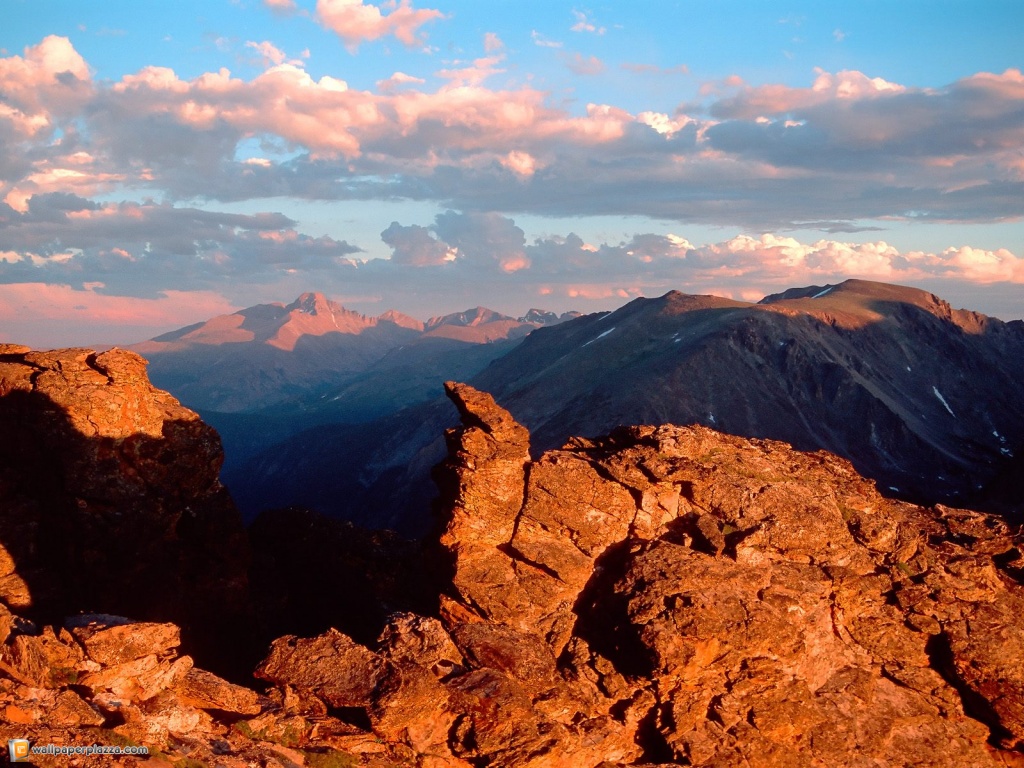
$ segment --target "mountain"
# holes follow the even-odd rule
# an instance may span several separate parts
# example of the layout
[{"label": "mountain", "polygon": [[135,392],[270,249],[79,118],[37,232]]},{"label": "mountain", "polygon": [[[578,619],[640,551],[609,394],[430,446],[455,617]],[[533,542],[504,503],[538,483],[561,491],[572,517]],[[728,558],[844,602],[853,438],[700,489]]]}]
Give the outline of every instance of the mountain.
[{"label": "mountain", "polygon": [[[355,386],[382,396],[382,402],[363,402],[357,420],[366,421],[428,396],[422,389],[400,382],[382,381],[380,374],[392,375],[404,369],[442,367],[447,373],[430,381],[435,391],[445,377],[466,377],[476,372],[471,363],[451,369],[444,359],[492,359],[494,350],[481,352],[470,347],[519,339],[538,327],[560,321],[554,314],[532,309],[529,319],[505,316],[482,307],[434,318],[424,323],[392,309],[375,318],[354,312],[318,293],[305,293],[289,305],[279,303],[259,305],[192,325],[129,347],[150,360],[150,376],[155,384],[174,393],[183,402],[231,431],[235,424],[283,423],[297,416],[300,426],[350,418],[354,409],[327,407],[325,414],[314,416],[309,412],[345,397],[346,387]],[[215,414],[262,413],[254,420],[225,418]],[[392,383],[397,383],[407,394],[395,397]],[[277,414],[282,406],[287,416]]]},{"label": "mountain", "polygon": [[[619,425],[646,423],[703,424],[736,435],[784,440],[803,450],[825,449],[845,457],[889,494],[928,503],[978,504],[1011,514],[1024,514],[1020,485],[1000,481],[1024,444],[1024,321],[1006,322],[953,308],[933,294],[911,288],[850,279],[839,285],[794,289],[756,304],[671,292],[656,299],[638,299],[611,313],[586,316],[536,331],[470,380],[488,391],[532,431],[535,449],[558,447],[572,434],[601,434]],[[423,532],[431,487],[428,470],[445,452],[437,435],[452,422],[442,403],[436,402],[365,427],[323,427],[277,445],[226,479],[250,516],[261,499],[278,505],[288,499],[349,519]],[[329,475],[322,470],[327,463],[340,467]]]}]

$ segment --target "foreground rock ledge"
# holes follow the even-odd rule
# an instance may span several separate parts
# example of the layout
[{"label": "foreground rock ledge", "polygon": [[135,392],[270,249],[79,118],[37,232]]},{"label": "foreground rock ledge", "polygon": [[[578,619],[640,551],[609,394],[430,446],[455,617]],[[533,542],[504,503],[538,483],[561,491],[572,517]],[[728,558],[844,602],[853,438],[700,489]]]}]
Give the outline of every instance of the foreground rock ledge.
[{"label": "foreground rock ledge", "polygon": [[[272,687],[260,698],[228,684],[157,648],[177,642],[173,629],[151,624],[129,652],[117,650],[118,626],[33,633],[9,615],[0,671],[8,718],[0,733],[45,735],[56,710],[133,738],[149,737],[168,754],[223,765],[317,766],[347,756],[350,765],[595,767],[676,764],[706,766],[1024,766],[1024,539],[995,517],[943,507],[927,509],[884,498],[846,462],[826,453],[801,454],[782,443],[729,437],[701,427],[632,427],[596,440],[578,439],[531,462],[528,432],[486,394],[453,382],[446,389],[463,417],[463,428],[448,432],[449,458],[438,471],[448,577],[438,615],[395,614],[375,644],[360,645],[336,629],[314,638],[280,637],[256,673]],[[89,674],[85,688],[47,671],[80,667]],[[120,722],[109,706],[115,693],[133,703]],[[139,670],[134,687],[110,667]],[[36,712],[24,702],[45,700]]]},{"label": "foreground rock ledge", "polygon": [[441,765],[584,766],[670,763],[710,766],[1017,765],[1024,736],[1024,590],[1021,586],[1021,537],[996,518],[963,510],[922,508],[884,498],[846,462],[826,453],[801,454],[782,443],[728,437],[702,427],[633,427],[598,440],[577,440],[530,462],[527,432],[487,395],[453,382],[446,389],[462,415],[463,427],[448,434],[450,457],[438,472],[446,521],[441,541],[450,558],[451,584],[442,597],[440,617],[396,616],[374,648],[361,647],[337,632],[311,639],[281,638],[257,673],[266,680],[308,691],[328,706],[359,709],[382,740],[404,744]]},{"label": "foreground rock ledge", "polygon": [[86,348],[35,352],[18,345],[0,344],[0,601],[42,622],[50,623],[83,609],[174,622],[183,627],[183,642],[201,658],[229,667],[233,658],[259,658],[244,647],[253,634],[247,582],[248,550],[240,516],[217,476],[223,459],[219,435],[169,394],[153,387],[146,376],[146,360],[132,352],[115,349],[100,354]]}]

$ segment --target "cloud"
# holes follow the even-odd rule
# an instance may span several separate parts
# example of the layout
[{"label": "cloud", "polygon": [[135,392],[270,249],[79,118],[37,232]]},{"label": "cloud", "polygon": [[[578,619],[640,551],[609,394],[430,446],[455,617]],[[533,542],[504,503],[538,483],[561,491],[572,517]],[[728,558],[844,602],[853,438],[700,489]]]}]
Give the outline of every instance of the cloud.
[{"label": "cloud", "polygon": [[[355,247],[329,238],[307,238],[295,232],[289,219],[278,214],[237,215],[166,206],[108,205],[68,196],[33,198],[26,213],[3,211],[5,251],[0,251],[0,323],[10,341],[31,330],[25,318],[41,318],[37,333],[56,339],[60,320],[80,331],[92,327],[95,335],[75,343],[94,343],[120,317],[150,326],[191,322],[258,300],[288,300],[313,286],[330,294],[364,297],[360,310],[379,312],[392,307],[424,317],[480,304],[515,314],[532,306],[589,311],[612,308],[635,296],[655,296],[673,288],[691,293],[716,293],[746,300],[797,285],[834,283],[853,277],[916,285],[951,299],[963,297],[970,307],[1011,317],[1020,315],[1019,294],[1024,281],[1024,257],[1008,250],[952,247],[939,252],[903,251],[884,241],[857,243],[833,239],[805,242],[783,234],[742,235],[697,246],[683,234],[639,233],[618,242],[589,242],[572,232],[529,239],[513,218],[492,212],[446,211],[426,225],[392,222],[380,235],[393,254],[390,259],[355,260]],[[169,328],[128,336],[106,336],[102,339],[137,340]],[[195,313],[187,315],[188,296],[195,296]],[[33,297],[43,309],[24,308]]]},{"label": "cloud", "polygon": [[436,266],[455,260],[456,250],[437,239],[428,228],[417,225],[403,226],[396,221],[380,234],[382,241],[392,248],[391,262],[412,266]]},{"label": "cloud", "polygon": [[466,66],[440,70],[435,75],[449,81],[450,87],[459,88],[480,86],[488,77],[505,72],[503,68],[498,68],[498,64],[504,60],[504,55],[500,54],[476,59],[471,64]]},{"label": "cloud", "polygon": [[[638,234],[620,243],[588,243],[575,234],[551,235],[528,243],[522,229],[510,218],[496,214],[448,212],[438,215],[430,227],[393,223],[381,236],[393,250],[387,280],[392,286],[403,286],[402,266],[421,267],[409,279],[419,287],[444,292],[443,281],[475,286],[484,295],[546,296],[563,308],[571,298],[592,300],[654,295],[673,288],[691,292],[706,292],[709,285],[738,299],[803,284],[835,283],[852,277],[910,284],[937,284],[952,288],[967,285],[1024,285],[1024,258],[1005,249],[989,250],[966,247],[949,248],[939,253],[900,250],[883,241],[856,243],[827,239],[806,243],[782,234],[741,235],[719,242],[696,246],[683,236],[672,234]],[[369,263],[361,266],[357,280],[385,266]]]},{"label": "cloud", "polygon": [[575,74],[583,76],[593,76],[601,74],[605,71],[605,65],[600,59],[593,55],[586,57],[579,53],[575,53],[569,57],[569,55],[563,56],[563,60],[568,68]]},{"label": "cloud", "polygon": [[493,53],[504,49],[504,43],[496,33],[490,32],[486,32],[484,38],[484,48],[486,52]]},{"label": "cloud", "polygon": [[144,339],[172,329],[235,311],[240,307],[219,294],[209,291],[167,291],[151,298],[110,295],[102,292],[105,286],[99,282],[76,288],[68,285],[40,283],[0,284],[0,341],[19,343],[43,349],[58,345],[93,345],[111,341],[123,344]]},{"label": "cloud", "polygon": [[278,65],[283,63],[287,59],[286,55],[269,41],[265,41],[258,43],[250,41],[246,43],[246,47],[254,49],[260,56],[266,65]]},{"label": "cloud", "polygon": [[591,33],[599,35],[604,35],[607,29],[602,26],[596,26],[588,17],[587,13],[574,9],[573,8],[572,13],[577,22],[570,27],[570,31],[581,33]]},{"label": "cloud", "polygon": [[[48,38],[19,55],[0,59],[0,201],[23,213],[32,197],[61,191],[87,197],[118,192],[175,200],[253,200],[279,196],[323,200],[403,198],[466,211],[517,211],[554,216],[635,215],[761,231],[814,227],[830,233],[863,229],[891,219],[922,221],[1006,221],[1024,216],[1024,121],[1024,79],[1019,70],[976,74],[940,88],[914,88],[856,71],[815,72],[804,87],[747,83],[735,77],[705,87],[701,103],[684,105],[671,115],[659,110],[625,110],[613,104],[559,104],[546,92],[530,85],[500,87],[493,83],[508,66],[501,51],[439,70],[440,86],[428,86],[424,79],[397,72],[365,91],[328,74],[314,79],[299,61],[273,62],[283,54],[271,44],[253,44],[268,56],[268,69],[246,80],[224,69],[185,79],[167,67],[147,67],[113,82],[92,82],[87,64],[65,38]],[[578,54],[565,60],[580,72],[595,73],[604,66],[599,59]],[[270,149],[253,158],[254,142]]]},{"label": "cloud", "polygon": [[30,197],[25,213],[0,206],[0,237],[8,251],[0,265],[0,283],[46,283],[78,286],[101,281],[107,294],[152,297],[169,290],[211,290],[235,282],[269,282],[298,271],[308,274],[353,264],[348,256],[360,251],[357,247],[327,237],[313,238],[296,232],[293,221],[278,213],[232,214],[149,203],[101,204],[69,194],[50,194]]},{"label": "cloud", "polygon": [[551,40],[546,37],[535,30],[531,30],[531,39],[533,40],[534,44],[540,47],[555,48],[562,48],[563,44],[562,42]]},{"label": "cloud", "polygon": [[318,19],[323,26],[339,35],[350,50],[355,51],[362,42],[373,41],[392,35],[408,47],[422,45],[424,40],[419,28],[433,20],[444,18],[442,11],[431,9],[414,9],[408,0],[403,0],[389,13],[382,13],[380,7],[358,0],[317,0],[316,12]]},{"label": "cloud", "polygon": [[264,4],[273,11],[279,13],[292,13],[298,10],[295,0],[264,0]]},{"label": "cloud", "polygon": [[638,74],[667,75],[684,75],[689,74],[689,69],[687,65],[682,64],[666,68],[662,68],[652,64],[625,62],[620,64],[620,69]]}]

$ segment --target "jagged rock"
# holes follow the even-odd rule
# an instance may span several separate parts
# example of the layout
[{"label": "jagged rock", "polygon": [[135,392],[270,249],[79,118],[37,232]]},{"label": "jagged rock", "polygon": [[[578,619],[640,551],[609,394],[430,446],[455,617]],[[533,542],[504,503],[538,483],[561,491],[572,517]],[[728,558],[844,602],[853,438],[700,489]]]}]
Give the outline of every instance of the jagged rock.
[{"label": "jagged rock", "polygon": [[146,361],[134,353],[116,349],[101,353],[85,349],[33,352],[7,344],[0,353],[0,538],[0,601],[47,624],[85,609],[174,622],[184,628],[187,649],[210,661],[245,662],[253,632],[247,582],[248,553],[240,517],[217,476],[223,458],[217,434],[168,394],[152,387],[146,376]]},{"label": "jagged rock", "polygon": [[87,617],[76,617],[72,632],[92,660],[103,665],[117,665],[149,655],[159,656],[166,655],[180,645],[180,630],[176,625],[169,623],[135,622],[123,617]]},{"label": "jagged rock", "polygon": [[43,688],[58,688],[70,682],[76,682],[84,657],[82,650],[64,629],[59,636],[48,626],[37,636],[18,634],[0,649],[0,660],[5,662],[12,677],[25,684]]},{"label": "jagged rock", "polygon": [[53,727],[77,728],[88,726],[100,726],[104,724],[105,718],[73,690],[66,689],[59,692],[56,697],[54,707],[48,714],[47,723]]},{"label": "jagged rock", "polygon": [[333,707],[352,707],[367,706],[383,672],[382,660],[378,656],[334,629],[316,638],[304,639],[288,636],[280,638],[273,643],[270,653],[257,669],[256,676],[279,685],[285,684],[310,690]]},{"label": "jagged rock", "polygon": [[461,653],[441,623],[436,619],[408,613],[400,613],[392,616],[377,641],[381,653],[394,661],[417,664],[432,671],[437,677],[444,677],[463,666],[464,660]]},{"label": "jagged rock", "polygon": [[184,678],[193,665],[192,657],[184,656],[172,662],[162,661],[152,654],[134,660],[107,667],[99,671],[88,673],[81,678],[80,683],[96,692],[107,692],[120,701],[144,701],[153,697],[176,684]]},{"label": "jagged rock", "polygon": [[182,700],[193,706],[206,710],[210,709],[245,715],[255,715],[261,711],[258,695],[250,689],[230,683],[204,670],[192,668],[176,686],[175,691]]},{"label": "jagged rock", "polygon": [[598,439],[576,439],[531,461],[526,431],[483,394],[454,383],[447,389],[463,415],[463,428],[447,434],[451,455],[438,475],[442,490],[444,573],[450,576],[437,617],[404,612],[390,616],[378,638],[361,643],[334,628],[311,638],[281,637],[256,672],[272,685],[265,698],[192,666],[190,656],[175,657],[174,626],[124,623],[115,617],[82,617],[67,632],[16,625],[9,611],[0,659],[0,733],[76,743],[69,722],[101,723],[121,736],[224,766],[317,764],[320,755],[345,755],[353,764],[602,768],[685,764],[709,768],[919,765],[941,768],[1019,766],[1024,762],[1024,533],[989,515],[944,507],[924,508],[883,497],[845,461],[826,453],[799,453],[783,443],[726,436],[702,427],[629,427]]}]

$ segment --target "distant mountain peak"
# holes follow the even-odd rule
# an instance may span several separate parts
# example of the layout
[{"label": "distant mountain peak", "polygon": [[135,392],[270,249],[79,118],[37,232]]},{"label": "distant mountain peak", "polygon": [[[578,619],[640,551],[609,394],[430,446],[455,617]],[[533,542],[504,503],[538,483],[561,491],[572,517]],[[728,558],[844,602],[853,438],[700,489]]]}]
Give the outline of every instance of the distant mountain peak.
[{"label": "distant mountain peak", "polygon": [[511,317],[482,306],[478,306],[467,310],[430,318],[425,325],[426,330],[431,330],[440,326],[447,325],[469,327],[477,326],[486,323],[501,321],[516,321],[516,318]]},{"label": "distant mountain peak", "polygon": [[302,294],[291,304],[286,307],[290,311],[295,311],[314,316],[322,314],[329,314],[333,315],[336,310],[341,310],[344,308],[329,300],[324,294],[317,292],[307,292]]}]

